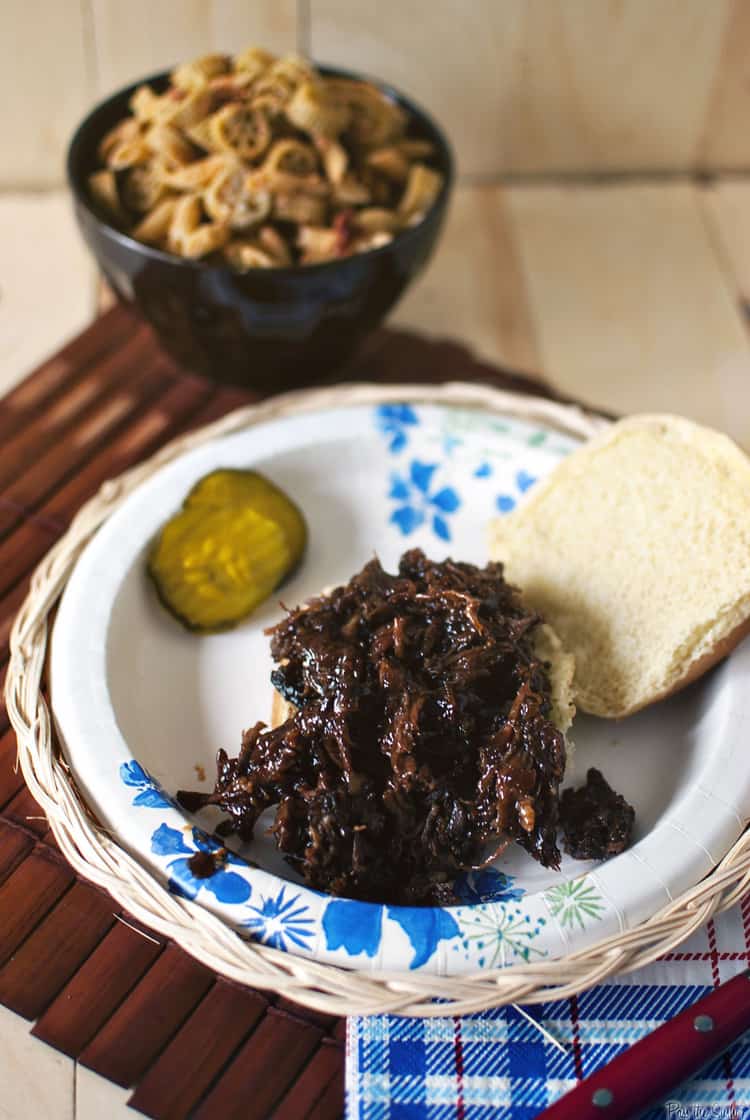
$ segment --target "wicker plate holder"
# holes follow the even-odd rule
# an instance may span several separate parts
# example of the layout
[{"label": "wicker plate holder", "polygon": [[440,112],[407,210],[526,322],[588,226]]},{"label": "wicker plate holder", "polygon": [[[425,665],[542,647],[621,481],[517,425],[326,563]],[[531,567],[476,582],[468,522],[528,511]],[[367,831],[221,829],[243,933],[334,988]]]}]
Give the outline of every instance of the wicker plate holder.
[{"label": "wicker plate holder", "polygon": [[617,973],[640,968],[673,949],[718,912],[736,904],[750,889],[750,829],[745,832],[708,876],[640,925],[565,957],[452,978],[416,973],[358,972],[316,962],[243,939],[228,926],[194,902],[177,898],[102,828],[82,798],[56,742],[43,684],[51,617],[79,555],[96,531],[142,481],[183,453],[210,440],[280,417],[339,406],[407,401],[480,408],[537,422],[585,440],[608,423],[573,406],[466,383],[441,385],[347,385],[288,394],[234,411],[219,421],[169,443],[150,459],[103,485],[96,496],[81,509],[68,530],[34,571],[29,592],[13,625],[5,693],[9,716],[18,737],[19,759],[27,785],[47,817],[63,854],[78,873],[103,888],[137,919],[175,941],[207,967],[238,982],[273,991],[316,1010],[337,1015],[394,1013],[421,1017],[465,1014],[508,1003],[530,1004],[569,997]]}]

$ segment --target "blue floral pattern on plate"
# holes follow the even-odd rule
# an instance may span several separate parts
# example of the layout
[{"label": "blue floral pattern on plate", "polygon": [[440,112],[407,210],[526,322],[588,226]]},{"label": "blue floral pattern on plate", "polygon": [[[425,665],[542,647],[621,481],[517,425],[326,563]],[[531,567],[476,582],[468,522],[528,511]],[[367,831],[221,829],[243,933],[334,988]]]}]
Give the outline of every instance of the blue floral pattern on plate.
[{"label": "blue floral pattern on plate", "polygon": [[459,937],[461,931],[457,922],[450,910],[436,907],[396,907],[387,909],[389,918],[397,923],[408,937],[413,953],[409,966],[411,970],[419,968],[426,964],[437,950],[440,942]]},{"label": "blue floral pattern on plate", "polygon": [[391,477],[389,497],[398,503],[390,517],[390,522],[398,527],[403,535],[408,535],[429,521],[436,536],[445,541],[451,540],[451,533],[447,518],[458,510],[462,502],[455,489],[450,484],[433,490],[433,477],[438,468],[438,464],[428,463],[413,458],[406,475],[394,472]]},{"label": "blue floral pattern on plate", "polygon": [[370,958],[375,957],[380,947],[386,918],[398,925],[408,938],[413,953],[408,967],[413,970],[421,967],[433,957],[441,941],[460,937],[461,930],[451,910],[434,907],[385,907],[377,904],[361,902],[354,903],[346,899],[333,899],[328,903],[323,918],[322,925],[327,947],[332,950],[343,949],[349,956],[356,957],[362,954]]},{"label": "blue floral pattern on plate", "polygon": [[123,784],[134,788],[139,791],[135,796],[132,803],[135,806],[162,809],[171,805],[171,801],[162,790],[158,782],[135,760],[130,760],[122,763],[119,770],[120,778]]},{"label": "blue floral pattern on plate", "polygon": [[316,924],[311,916],[309,908],[300,900],[300,895],[291,891],[287,896],[288,884],[280,888],[276,895],[263,898],[259,906],[247,906],[252,915],[241,923],[254,938],[278,949],[287,950],[293,947],[305,949],[310,947],[310,943],[314,936]]},{"label": "blue floral pattern on plate", "polygon": [[410,428],[418,424],[418,417],[413,407],[405,403],[394,403],[377,406],[375,411],[377,427],[389,438],[389,449],[391,453],[397,454],[407,446]]},{"label": "blue floral pattern on plate", "polygon": [[374,958],[381,944],[384,907],[375,903],[359,902],[355,908],[347,899],[333,899],[327,904],[322,921],[322,928],[328,948],[332,950],[343,950],[349,955],[355,957],[364,953],[367,957]]},{"label": "blue floral pattern on plate", "polygon": [[506,513],[510,512],[515,508],[518,498],[531,488],[537,480],[536,477],[522,469],[517,471],[514,477],[514,482],[518,492],[518,496],[508,493],[499,494],[496,500],[496,504],[497,508],[500,513]]}]

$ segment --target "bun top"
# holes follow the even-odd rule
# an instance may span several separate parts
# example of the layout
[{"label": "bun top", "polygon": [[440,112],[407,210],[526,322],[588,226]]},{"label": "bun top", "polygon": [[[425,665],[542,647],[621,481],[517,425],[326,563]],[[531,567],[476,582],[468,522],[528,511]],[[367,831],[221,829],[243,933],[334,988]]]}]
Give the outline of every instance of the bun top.
[{"label": "bun top", "polygon": [[602,717],[624,717],[682,688],[732,650],[750,630],[750,460],[727,436],[672,415],[641,415],[618,422],[566,458],[513,513],[495,521],[491,528],[491,556],[505,563],[507,580],[523,588],[523,598],[549,621],[575,659],[574,700],[580,709]]}]

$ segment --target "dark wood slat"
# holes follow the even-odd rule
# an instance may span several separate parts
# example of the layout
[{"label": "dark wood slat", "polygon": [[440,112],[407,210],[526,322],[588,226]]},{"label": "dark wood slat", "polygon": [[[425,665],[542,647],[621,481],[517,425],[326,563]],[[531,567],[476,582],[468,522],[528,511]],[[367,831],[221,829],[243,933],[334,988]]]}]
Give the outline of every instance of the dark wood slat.
[{"label": "dark wood slat", "polygon": [[157,959],[102,1028],[83,1050],[79,1058],[82,1064],[121,1086],[129,1087],[136,1084],[213,984],[211,972],[171,944]]},{"label": "dark wood slat", "polygon": [[283,997],[275,999],[275,1005],[278,1009],[319,1027],[324,1031],[329,1031],[337,1021],[337,1016],[323,1013],[310,1008],[306,1008]]},{"label": "dark wood slat", "polygon": [[345,1072],[343,1055],[341,1055],[337,1072],[328,1083],[321,1096],[310,1111],[306,1120],[340,1120],[344,1116],[345,1100],[345,1089],[344,1080]]},{"label": "dark wood slat", "polygon": [[188,1115],[262,1016],[268,1002],[255,992],[238,988],[220,980],[214,985],[145,1076],[129,1101],[130,1106],[158,1120],[181,1120]]},{"label": "dark wood slat", "polygon": [[177,380],[168,385],[165,392],[151,400],[148,406],[133,414],[123,432],[107,444],[106,452],[89,462],[84,469],[56,490],[41,510],[65,526],[85,501],[94,494],[106,479],[113,478],[156,451],[193,419],[213,396],[213,388],[201,379],[183,374]]},{"label": "dark wood slat", "polygon": [[149,331],[121,307],[99,320],[46,361],[4,397],[0,402],[0,441],[17,430],[19,425],[24,424],[68,388],[93,365],[102,361],[137,331],[148,335]]},{"label": "dark wood slat", "polygon": [[19,524],[13,533],[0,542],[0,597],[9,594],[21,581],[27,587],[27,578],[62,533],[62,526],[54,526],[33,518],[29,518]]},{"label": "dark wood slat", "polygon": [[93,367],[73,384],[54,402],[39,410],[24,423],[19,424],[14,434],[5,441],[0,466],[0,490],[4,489],[24,468],[38,456],[40,446],[48,446],[52,442],[63,438],[86,422],[95,409],[111,394],[128,388],[127,373],[152,358],[151,341],[147,334],[138,332],[126,345],[112,353],[105,361]]},{"label": "dark wood slat", "polygon": [[27,829],[42,839],[50,827],[40,807],[24,784],[3,810],[3,817],[10,822],[14,822]]},{"label": "dark wood slat", "polygon": [[271,1007],[257,1028],[240,1049],[216,1085],[195,1110],[192,1120],[267,1120],[278,1103],[287,1093],[319,1044],[323,1033],[317,1028],[292,1017]]},{"label": "dark wood slat", "polygon": [[48,828],[43,837],[42,841],[45,846],[62,855],[58,842],[51,828]]},{"label": "dark wood slat", "polygon": [[[27,592],[28,584],[25,579],[15,587],[0,600],[0,647],[7,657],[7,648],[13,623]],[[0,510],[0,522],[2,519],[2,510]]]},{"label": "dark wood slat", "polygon": [[343,1070],[344,1056],[341,1046],[329,1039],[323,1039],[321,1044],[273,1114],[273,1120],[301,1120],[311,1115],[333,1081],[339,1097],[335,1116],[340,1116],[343,1110]]},{"label": "dark wood slat", "polygon": [[10,725],[4,698],[7,673],[7,668],[8,650],[0,645],[0,735],[4,735]]},{"label": "dark wood slat", "polygon": [[242,406],[252,403],[252,398],[244,391],[225,386],[217,389],[211,400],[191,421],[186,427],[187,431],[196,430],[226,415],[230,412]]},{"label": "dark wood slat", "polygon": [[127,383],[108,396],[87,416],[85,421],[64,442],[39,447],[39,455],[30,467],[6,489],[0,498],[0,534],[5,535],[14,529],[27,513],[35,511],[49,494],[79,470],[95,454],[103,449],[119,432],[132,423],[135,415],[144,410],[174,382],[175,374],[163,360],[150,364],[144,363],[141,368],[130,372]]},{"label": "dark wood slat", "polygon": [[26,834],[0,820],[0,883],[1,885],[29,854],[34,846],[33,840]]},{"label": "dark wood slat", "polygon": [[0,887],[0,964],[4,963],[16,950],[68,889],[75,877],[71,869],[60,861],[49,857],[42,848],[37,848],[26,857]]},{"label": "dark wood slat", "polygon": [[0,738],[0,809],[10,801],[24,784],[20,769],[17,765],[17,743],[15,733],[11,728]]},{"label": "dark wood slat", "polygon": [[73,885],[0,970],[0,1002],[27,1019],[35,1019],[47,1007],[63,986],[97,946],[115,920],[112,902],[101,892],[79,880]]},{"label": "dark wood slat", "polygon": [[118,920],[82,964],[39,1019],[32,1034],[74,1058],[79,1055],[163,951],[163,943],[144,937]]},{"label": "dark wood slat", "polygon": [[145,411],[135,417],[123,432],[107,446],[106,453],[96,457],[40,506],[35,516],[30,517],[0,544],[0,596],[32,570],[67,526],[71,518],[85,502],[94,495],[104,481],[118,475],[153,452],[185,424],[190,421],[211,396],[211,387],[200,379],[186,376],[172,386]]}]

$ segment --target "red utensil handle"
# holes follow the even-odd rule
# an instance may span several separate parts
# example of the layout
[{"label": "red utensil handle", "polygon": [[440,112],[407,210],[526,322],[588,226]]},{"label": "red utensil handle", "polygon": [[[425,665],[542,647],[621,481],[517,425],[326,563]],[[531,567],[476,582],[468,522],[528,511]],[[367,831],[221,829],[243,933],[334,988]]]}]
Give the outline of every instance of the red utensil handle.
[{"label": "red utensil handle", "polygon": [[645,1037],[607,1065],[581,1082],[578,1086],[540,1114],[537,1120],[630,1120],[661,1099],[725,1049],[746,1030],[750,1029],[750,969],[718,988]]}]

